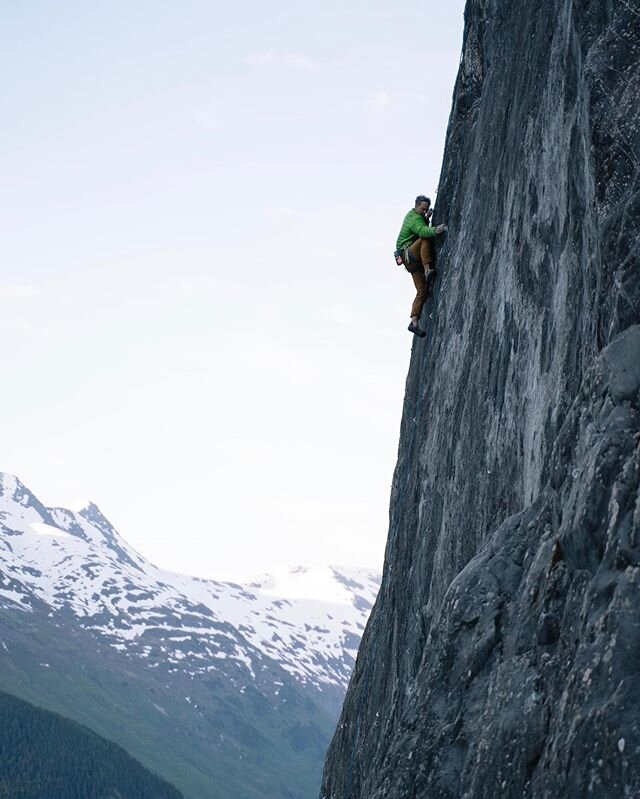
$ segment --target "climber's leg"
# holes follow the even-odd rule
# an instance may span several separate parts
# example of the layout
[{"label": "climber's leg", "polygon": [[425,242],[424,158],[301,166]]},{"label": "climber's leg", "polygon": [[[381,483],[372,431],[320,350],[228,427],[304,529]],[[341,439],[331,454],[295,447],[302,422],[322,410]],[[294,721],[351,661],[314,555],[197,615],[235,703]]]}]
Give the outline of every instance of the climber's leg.
[{"label": "climber's leg", "polygon": [[417,324],[425,302],[428,296],[428,289],[424,271],[419,265],[414,272],[412,272],[412,276],[416,290],[416,295],[411,310],[411,317],[412,323]]},{"label": "climber's leg", "polygon": [[431,239],[420,239],[416,242],[419,246],[418,256],[423,266],[425,273],[434,265],[433,246]]}]

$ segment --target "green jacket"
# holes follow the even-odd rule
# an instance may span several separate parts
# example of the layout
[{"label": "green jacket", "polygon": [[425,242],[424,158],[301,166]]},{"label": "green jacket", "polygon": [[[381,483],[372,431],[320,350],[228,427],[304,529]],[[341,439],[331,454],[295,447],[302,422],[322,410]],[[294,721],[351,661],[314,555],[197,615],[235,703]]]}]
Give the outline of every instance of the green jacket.
[{"label": "green jacket", "polygon": [[419,238],[430,238],[436,236],[436,228],[428,226],[423,217],[414,210],[416,209],[411,209],[405,216],[397,241],[396,250],[402,250],[414,243]]}]

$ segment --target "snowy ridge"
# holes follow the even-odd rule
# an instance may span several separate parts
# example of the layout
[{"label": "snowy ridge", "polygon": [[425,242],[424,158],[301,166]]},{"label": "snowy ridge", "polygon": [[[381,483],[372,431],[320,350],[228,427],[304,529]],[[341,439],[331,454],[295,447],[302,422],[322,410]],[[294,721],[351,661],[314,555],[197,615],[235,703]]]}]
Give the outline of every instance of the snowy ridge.
[{"label": "snowy ridge", "polygon": [[260,683],[266,657],[275,661],[299,682],[322,691],[329,687],[345,691],[364,627],[379,587],[379,575],[368,569],[330,567],[298,568],[262,575],[239,583],[199,579],[158,569],[125,543],[95,505],[90,503],[75,511],[44,507],[15,476],[0,473],[0,602],[31,611],[37,602],[49,607],[49,615],[72,614],[78,624],[104,638],[113,647],[129,657],[147,658],[151,668],[163,662],[169,671],[182,671],[192,677],[219,669],[222,660],[238,686],[251,679]]}]

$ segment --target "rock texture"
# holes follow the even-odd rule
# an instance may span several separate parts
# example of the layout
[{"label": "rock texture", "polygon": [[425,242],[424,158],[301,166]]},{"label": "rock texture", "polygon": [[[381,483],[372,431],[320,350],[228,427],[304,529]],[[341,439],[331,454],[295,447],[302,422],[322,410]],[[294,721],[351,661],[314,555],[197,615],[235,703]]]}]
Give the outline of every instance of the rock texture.
[{"label": "rock texture", "polygon": [[482,797],[619,797],[640,795],[640,77],[640,0],[542,0],[467,0],[462,63],[455,88],[434,222],[448,221],[450,233],[439,254],[440,277],[433,303],[426,308],[428,337],[415,343],[408,377],[382,587],[365,633],[337,731],[327,756],[321,795],[327,799],[478,799]]}]

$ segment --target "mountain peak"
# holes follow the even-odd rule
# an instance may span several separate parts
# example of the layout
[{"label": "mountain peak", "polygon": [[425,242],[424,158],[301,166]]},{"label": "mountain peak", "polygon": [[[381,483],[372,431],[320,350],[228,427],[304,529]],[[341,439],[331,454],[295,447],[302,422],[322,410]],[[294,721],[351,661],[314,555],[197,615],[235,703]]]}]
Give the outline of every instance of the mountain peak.
[{"label": "mountain peak", "polygon": [[75,513],[79,514],[83,511],[91,508],[96,507],[92,500],[85,499],[78,499],[74,501],[66,504],[67,509]]},{"label": "mountain peak", "polygon": [[5,496],[10,499],[16,498],[20,495],[26,492],[26,489],[18,477],[12,474],[4,472],[0,472],[0,496]]},{"label": "mountain peak", "polygon": [[83,503],[82,507],[77,508],[75,512],[95,525],[105,532],[114,533],[114,527],[96,504],[92,501],[88,501]]},{"label": "mountain peak", "polygon": [[[70,611],[82,620],[82,626],[104,639],[116,650],[136,659],[153,657],[190,680],[222,667],[223,659],[240,680],[261,686],[264,663],[274,664],[315,694],[324,706],[336,711],[350,676],[358,644],[379,585],[379,575],[372,569],[323,565],[283,567],[254,578],[205,580],[158,569],[130,547],[93,502],[74,503],[75,510],[44,507],[24,488],[29,498],[28,508],[14,497],[2,498],[3,528],[12,537],[10,548],[0,552],[0,581],[4,570],[21,589],[11,591],[49,605],[53,613]],[[7,480],[8,490],[17,485]]]},{"label": "mountain peak", "polygon": [[40,520],[46,523],[50,523],[51,521],[49,513],[47,509],[29,490],[21,481],[18,477],[10,473],[4,472],[0,472],[0,503],[5,504],[17,504],[30,511],[23,511],[24,518],[31,516],[36,520]]}]

